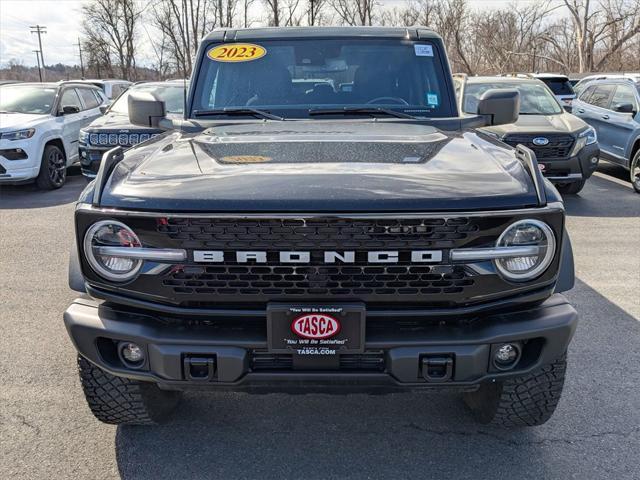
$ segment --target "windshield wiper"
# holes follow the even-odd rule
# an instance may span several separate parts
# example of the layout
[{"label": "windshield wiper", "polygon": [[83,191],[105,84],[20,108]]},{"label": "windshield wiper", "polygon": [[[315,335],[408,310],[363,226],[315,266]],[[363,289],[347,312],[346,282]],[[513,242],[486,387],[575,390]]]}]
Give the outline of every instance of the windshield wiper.
[{"label": "windshield wiper", "polygon": [[321,115],[337,115],[360,114],[375,116],[379,114],[391,116],[398,118],[415,119],[419,118],[402,112],[400,112],[389,109],[377,107],[343,107],[345,108],[329,109],[311,109],[307,112],[310,116]]},{"label": "windshield wiper", "polygon": [[209,110],[195,110],[193,113],[195,117],[222,115],[234,116],[235,115],[242,116],[242,115],[273,120],[283,121],[284,118],[262,110],[246,107],[242,107],[238,108],[228,108]]}]

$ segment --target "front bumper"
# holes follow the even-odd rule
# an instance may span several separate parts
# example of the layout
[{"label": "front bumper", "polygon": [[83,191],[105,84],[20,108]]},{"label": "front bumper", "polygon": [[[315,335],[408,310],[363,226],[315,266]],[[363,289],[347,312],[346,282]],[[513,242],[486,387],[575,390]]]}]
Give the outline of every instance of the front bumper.
[{"label": "front bumper", "polygon": [[[586,146],[579,151],[577,155],[566,159],[543,159],[538,161],[539,164],[544,166],[543,175],[553,183],[558,184],[572,183],[582,181],[588,179],[596,169],[598,165],[598,158],[600,154],[599,145],[597,143]],[[596,162],[591,160],[596,158]]]},{"label": "front bumper", "polygon": [[[198,321],[191,319],[175,319],[168,321],[166,317],[88,299],[77,299],[64,314],[66,328],[79,353],[103,369],[115,375],[159,383],[163,388],[182,389],[197,387],[257,391],[299,390],[306,391],[359,391],[419,389],[433,387],[476,388],[480,383],[524,374],[554,361],[566,351],[577,325],[577,313],[562,295],[556,294],[535,307],[520,307],[514,312],[482,315],[464,321],[452,323],[425,318],[423,322],[409,322],[394,318],[372,319],[366,323],[365,353],[347,357],[336,370],[295,370],[286,363],[280,363],[267,350],[266,320],[258,317],[253,321],[241,319]],[[522,342],[522,355],[515,367],[507,372],[497,370],[490,361],[496,346],[505,342]],[[116,352],[118,341],[136,342],[146,354],[144,363],[137,368],[127,368]],[[425,362],[432,358],[450,359],[451,371],[449,376],[440,380],[424,377]],[[187,361],[192,358],[212,362],[211,376],[195,379],[187,371]]]},{"label": "front bumper", "polygon": [[82,174],[89,179],[93,179],[97,174],[104,153],[114,147],[101,147],[89,146],[84,143],[79,143],[79,154],[81,170]]},{"label": "front bumper", "polygon": [[21,183],[36,178],[39,172],[40,161],[37,143],[33,138],[28,140],[14,141],[4,140],[0,141],[0,184],[4,184]]}]

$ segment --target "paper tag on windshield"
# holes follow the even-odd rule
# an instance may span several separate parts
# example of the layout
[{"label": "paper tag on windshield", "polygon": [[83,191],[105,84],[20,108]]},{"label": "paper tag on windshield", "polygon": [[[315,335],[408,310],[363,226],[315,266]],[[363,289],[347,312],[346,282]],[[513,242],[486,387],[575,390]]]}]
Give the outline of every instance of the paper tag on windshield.
[{"label": "paper tag on windshield", "polygon": [[416,44],[415,46],[414,44],[415,54],[417,56],[422,56],[433,57],[433,47],[430,45],[420,45]]}]

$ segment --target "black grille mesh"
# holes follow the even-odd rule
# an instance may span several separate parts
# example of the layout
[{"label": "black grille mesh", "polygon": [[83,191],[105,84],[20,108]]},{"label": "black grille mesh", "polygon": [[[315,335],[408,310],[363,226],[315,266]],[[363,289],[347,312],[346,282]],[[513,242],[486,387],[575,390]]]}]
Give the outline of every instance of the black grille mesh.
[{"label": "black grille mesh", "polygon": [[322,250],[352,250],[364,252],[379,249],[406,251],[423,248],[440,249],[458,246],[478,233],[478,224],[466,217],[451,218],[381,219],[346,219],[336,218],[304,219],[172,218],[158,222],[157,232],[170,237],[173,242],[186,249],[212,249],[225,251],[225,259],[234,258],[233,251],[260,250],[275,252],[282,250],[306,250],[311,252],[311,264],[294,265],[278,263],[239,265],[229,260],[222,264],[202,264],[177,266],[163,278],[163,285],[170,288],[179,296],[196,295],[248,295],[264,297],[319,295],[347,296],[384,295],[460,294],[475,282],[462,267],[414,265],[407,263],[376,265],[361,261],[351,264],[326,265],[322,260]]},{"label": "black grille mesh", "polygon": [[474,280],[466,274],[463,267],[443,266],[415,266],[405,265],[383,266],[354,265],[318,266],[266,266],[249,265],[237,266],[177,267],[163,282],[164,286],[172,287],[175,294],[251,295],[279,296],[308,295],[368,295],[372,294],[383,295],[449,294],[462,293],[464,288],[474,285]]},{"label": "black grille mesh", "polygon": [[[358,371],[381,372],[385,370],[384,351],[367,351],[361,354],[341,354],[339,359],[341,371]],[[275,354],[264,351],[255,350],[252,353],[251,367],[253,371],[272,371],[293,370],[293,358],[292,354]]]},{"label": "black grille mesh", "polygon": [[[514,147],[521,144],[533,150],[538,160],[545,159],[567,158],[570,154],[575,140],[571,135],[552,135],[534,134],[532,135],[509,135],[502,141]],[[542,146],[534,145],[533,138],[542,137],[549,139],[549,144]]]},{"label": "black grille mesh", "polygon": [[246,249],[326,249],[339,248],[362,249],[389,248],[399,249],[406,248],[449,248],[472,233],[478,231],[478,226],[465,217],[456,218],[392,219],[355,220],[347,219],[255,219],[170,218],[158,225],[158,232],[168,235],[172,240],[178,240],[183,249],[204,248],[237,250]]}]

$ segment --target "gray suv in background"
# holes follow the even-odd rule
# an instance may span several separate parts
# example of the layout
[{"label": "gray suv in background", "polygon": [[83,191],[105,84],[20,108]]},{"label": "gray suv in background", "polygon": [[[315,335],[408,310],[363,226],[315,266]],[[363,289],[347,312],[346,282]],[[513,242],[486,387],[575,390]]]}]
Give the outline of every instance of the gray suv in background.
[{"label": "gray suv in background", "polygon": [[636,192],[640,193],[640,78],[606,78],[591,81],[583,87],[579,96],[574,102],[573,113],[589,124],[597,131],[601,152],[601,157],[629,169],[631,181]]},{"label": "gray suv in background", "polygon": [[520,108],[518,120],[512,124],[486,127],[481,130],[497,139],[514,147],[521,144],[534,151],[543,174],[547,178],[564,194],[577,194],[597,167],[599,154],[598,141],[595,130],[582,120],[564,110],[552,92],[541,80],[523,76],[487,76],[469,77],[463,74],[456,74],[453,79],[461,111],[467,114],[476,114],[480,99],[484,93],[492,89],[517,89],[520,94]]}]

